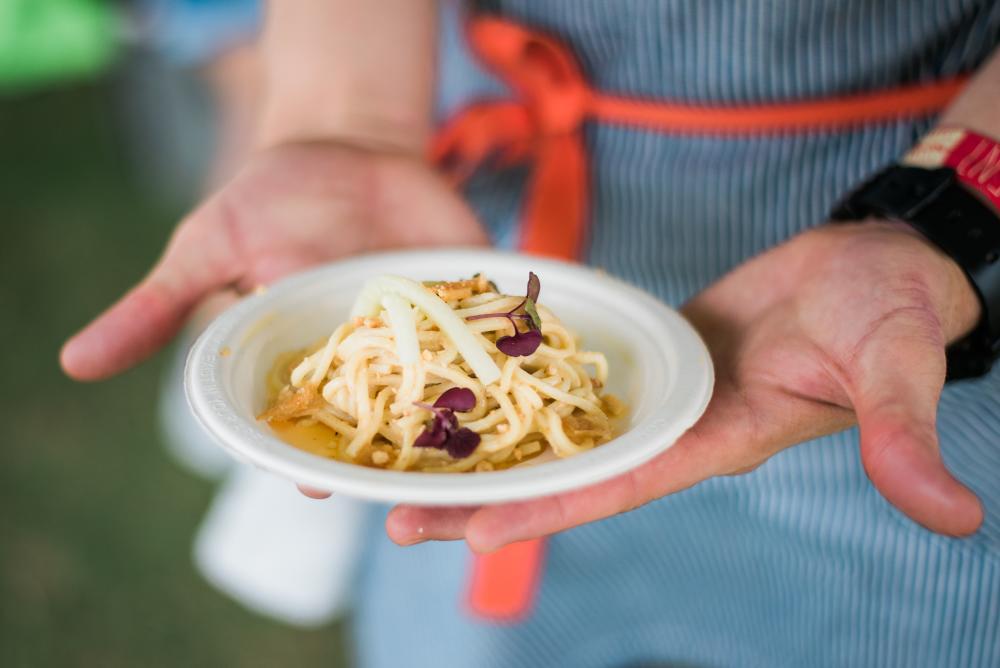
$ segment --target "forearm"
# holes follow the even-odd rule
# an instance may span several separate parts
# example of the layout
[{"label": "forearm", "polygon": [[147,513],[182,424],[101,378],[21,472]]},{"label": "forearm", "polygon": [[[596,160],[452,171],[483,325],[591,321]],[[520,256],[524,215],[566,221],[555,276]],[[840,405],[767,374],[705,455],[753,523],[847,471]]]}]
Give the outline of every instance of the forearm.
[{"label": "forearm", "polygon": [[265,79],[265,100],[258,133],[258,145],[269,146],[285,142],[331,139],[387,150],[415,154],[422,153],[430,133],[433,92],[436,22],[435,0],[272,0],[269,4],[263,39]]},{"label": "forearm", "polygon": [[207,175],[206,188],[214,190],[229,180],[242,165],[253,148],[262,101],[262,82],[259,46],[255,43],[245,43],[233,47],[218,55],[200,69],[201,78],[212,94],[216,126],[215,149],[212,163]]},{"label": "forearm", "polygon": [[977,73],[965,89],[948,108],[940,118],[940,125],[960,127],[991,137],[1000,138],[1000,49],[998,49]]}]

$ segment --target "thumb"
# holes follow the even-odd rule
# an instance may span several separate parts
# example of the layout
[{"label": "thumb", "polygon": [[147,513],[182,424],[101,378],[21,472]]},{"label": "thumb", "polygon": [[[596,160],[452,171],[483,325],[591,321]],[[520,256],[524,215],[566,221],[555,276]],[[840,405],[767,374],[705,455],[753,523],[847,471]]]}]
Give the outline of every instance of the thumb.
[{"label": "thumb", "polygon": [[78,380],[97,380],[114,375],[147,358],[171,339],[183,324],[189,311],[208,293],[233,282],[239,277],[241,269],[229,225],[223,224],[223,206],[216,197],[178,226],[163,256],[148,276],[115,304],[64,344],[59,358],[65,373]]},{"label": "thumb", "polygon": [[936,427],[936,412],[946,373],[943,333],[932,312],[915,308],[901,310],[880,321],[858,350],[852,374],[852,399],[860,427],[862,460],[866,471],[875,486],[890,502],[915,521],[936,532],[956,536],[972,534],[980,525],[984,514],[976,495],[950,474],[941,458]]}]

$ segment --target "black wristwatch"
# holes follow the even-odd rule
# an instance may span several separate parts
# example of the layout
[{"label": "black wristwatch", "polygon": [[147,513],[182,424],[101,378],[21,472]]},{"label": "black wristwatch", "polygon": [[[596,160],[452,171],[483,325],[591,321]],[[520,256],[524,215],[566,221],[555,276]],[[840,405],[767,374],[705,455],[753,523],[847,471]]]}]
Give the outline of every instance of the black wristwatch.
[{"label": "black wristwatch", "polygon": [[928,168],[894,165],[878,173],[835,207],[830,217],[835,222],[861,221],[873,217],[908,223],[957,262],[966,274],[982,305],[982,317],[972,333],[948,347],[947,356],[948,380],[954,380],[985,375],[1000,354],[1000,215],[959,182],[951,167]]}]

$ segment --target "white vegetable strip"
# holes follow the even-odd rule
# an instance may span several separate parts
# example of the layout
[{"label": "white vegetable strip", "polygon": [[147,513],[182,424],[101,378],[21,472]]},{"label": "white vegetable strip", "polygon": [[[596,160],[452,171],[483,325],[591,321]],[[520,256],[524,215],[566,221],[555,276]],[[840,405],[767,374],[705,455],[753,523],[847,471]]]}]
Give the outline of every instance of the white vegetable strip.
[{"label": "white vegetable strip", "polygon": [[415,320],[410,305],[397,294],[390,293],[383,296],[381,302],[387,313],[397,346],[397,354],[401,363],[405,365],[415,365],[419,360],[420,350],[417,336]]},{"label": "white vegetable strip", "polygon": [[428,291],[420,284],[411,280],[395,276],[386,275],[372,279],[365,285],[352,309],[351,317],[373,317],[377,315],[384,296],[388,294],[395,294],[421,309],[452,341],[475,374],[485,386],[498,381],[502,372],[468,327],[443,300]]}]

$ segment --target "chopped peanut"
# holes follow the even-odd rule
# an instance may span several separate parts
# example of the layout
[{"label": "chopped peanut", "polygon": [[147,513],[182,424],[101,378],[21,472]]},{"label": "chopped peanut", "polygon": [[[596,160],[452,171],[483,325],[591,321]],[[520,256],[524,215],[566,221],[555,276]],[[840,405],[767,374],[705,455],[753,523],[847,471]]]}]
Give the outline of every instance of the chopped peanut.
[{"label": "chopped peanut", "polygon": [[493,464],[487,461],[481,461],[476,465],[475,470],[478,472],[486,472],[494,470]]},{"label": "chopped peanut", "polygon": [[390,457],[386,452],[382,451],[376,451],[372,453],[371,458],[372,463],[378,466],[382,466],[389,462]]}]

